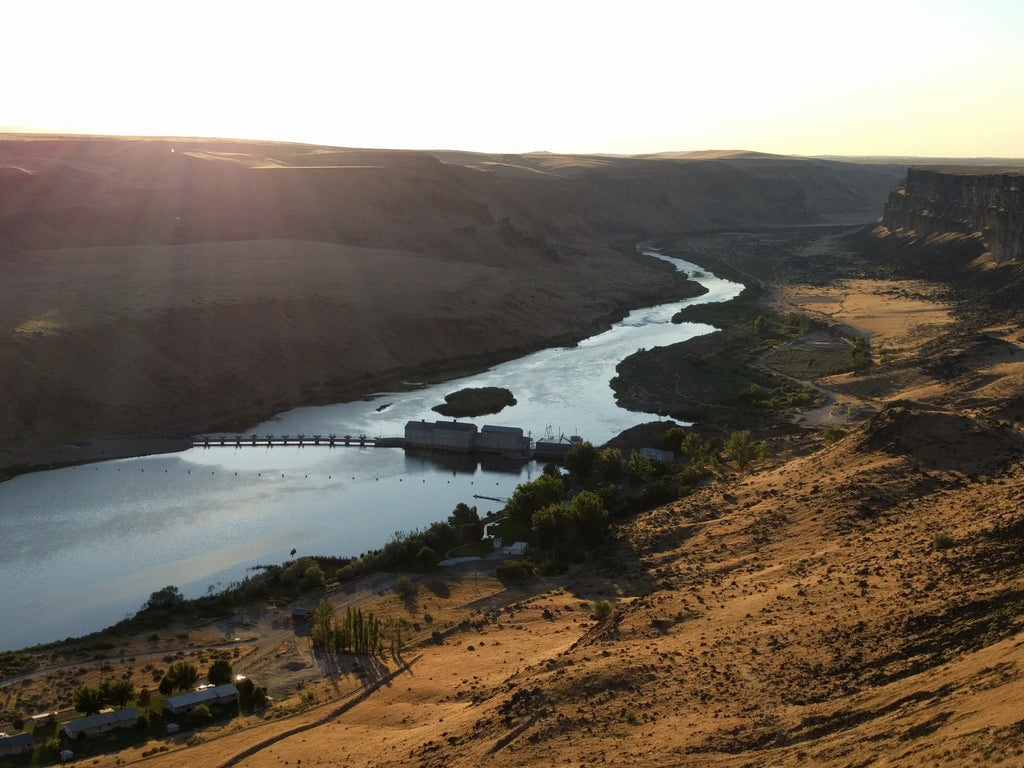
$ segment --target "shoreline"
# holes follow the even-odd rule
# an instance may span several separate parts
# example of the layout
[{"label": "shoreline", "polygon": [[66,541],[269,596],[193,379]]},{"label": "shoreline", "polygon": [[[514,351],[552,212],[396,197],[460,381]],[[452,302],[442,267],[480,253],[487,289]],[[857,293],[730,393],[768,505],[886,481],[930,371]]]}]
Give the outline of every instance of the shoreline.
[{"label": "shoreline", "polygon": [[[575,346],[585,339],[607,330],[640,307],[623,305],[581,326],[576,332],[554,334],[535,344],[527,344],[496,351],[435,361],[413,368],[366,374],[340,387],[331,387],[308,397],[274,403],[270,408],[239,409],[235,415],[226,415],[202,427],[189,431],[193,434],[246,432],[277,415],[298,408],[350,402],[367,398],[381,391],[403,391],[417,388],[427,381],[453,381],[485,371],[494,366],[552,347]],[[179,433],[174,437],[128,436],[103,438],[85,437],[44,451],[0,460],[0,483],[24,474],[110,460],[134,458],[150,455],[181,452],[193,447],[191,438],[183,435],[184,429],[171,427]],[[672,293],[679,299],[695,298],[706,291],[695,281],[685,277]],[[417,386],[410,386],[410,381],[418,382]]]},{"label": "shoreline", "polygon": [[0,482],[4,482],[20,475],[103,461],[134,458],[152,455],[182,452],[193,447],[192,439],[187,437],[151,438],[99,438],[81,441],[28,457],[23,460],[0,467]]}]

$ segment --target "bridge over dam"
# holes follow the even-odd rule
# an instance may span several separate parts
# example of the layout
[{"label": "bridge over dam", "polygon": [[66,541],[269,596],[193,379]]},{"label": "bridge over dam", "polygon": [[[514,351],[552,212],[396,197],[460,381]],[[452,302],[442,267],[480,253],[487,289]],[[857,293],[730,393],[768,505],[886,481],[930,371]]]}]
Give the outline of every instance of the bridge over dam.
[{"label": "bridge over dam", "polygon": [[560,459],[577,443],[583,440],[579,437],[534,440],[517,427],[486,425],[479,431],[475,424],[455,421],[438,421],[430,423],[423,420],[407,422],[404,437],[372,437],[364,434],[271,435],[203,435],[192,438],[192,446],[202,448],[229,447],[235,448],[287,446],[304,447],[379,447],[424,449],[454,452],[499,454],[513,459],[528,460],[541,457]]},{"label": "bridge over dam", "polygon": [[295,446],[299,447],[314,446],[334,448],[339,447],[407,447],[407,440],[403,437],[372,437],[365,435],[315,435],[311,436],[301,435],[294,436],[254,435],[225,435],[219,436],[203,435],[192,438],[193,447],[205,448],[222,447],[244,448],[249,447]]}]

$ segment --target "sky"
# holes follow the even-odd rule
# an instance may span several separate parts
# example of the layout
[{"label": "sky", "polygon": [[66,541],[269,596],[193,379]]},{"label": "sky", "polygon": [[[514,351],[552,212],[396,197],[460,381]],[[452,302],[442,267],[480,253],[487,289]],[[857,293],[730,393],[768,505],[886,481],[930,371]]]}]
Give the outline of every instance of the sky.
[{"label": "sky", "polygon": [[1024,157],[1024,3],[1017,0],[714,0],[585,0],[494,0],[410,2],[403,0],[293,0],[273,3],[262,0],[130,0],[12,0],[4,9],[0,130],[143,135],[200,136],[296,141],[337,146],[481,151],[638,154],[713,149],[743,149],[784,154],[946,157]]}]

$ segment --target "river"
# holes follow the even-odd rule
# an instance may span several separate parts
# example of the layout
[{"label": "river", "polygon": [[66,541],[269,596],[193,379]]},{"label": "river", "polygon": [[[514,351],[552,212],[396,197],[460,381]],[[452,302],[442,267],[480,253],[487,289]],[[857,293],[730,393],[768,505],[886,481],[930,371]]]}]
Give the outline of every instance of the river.
[{"label": "river", "polygon": [[[482,515],[504,505],[479,496],[506,499],[519,483],[538,476],[540,465],[464,456],[426,456],[391,448],[275,447],[201,447],[178,453],[90,464],[19,476],[0,485],[0,578],[4,610],[0,625],[0,651],[97,631],[135,612],[152,592],[172,583],[190,598],[243,578],[252,565],[284,562],[295,555],[355,555],[382,546],[393,533],[411,531],[446,517],[459,501],[476,506]],[[638,349],[668,345],[714,330],[703,324],[671,324],[671,316],[687,304],[730,300],[743,286],[713,276],[696,265],[646,250],[646,254],[669,261],[709,289],[701,297],[634,311],[612,328],[570,347],[548,348],[467,378],[401,393],[381,393],[356,402],[291,410],[249,432],[257,434],[402,436],[408,420],[443,418],[431,410],[447,394],[466,387],[501,386],[511,390],[518,404],[472,422],[522,427],[534,437],[578,434],[597,446],[630,427],[654,417],[618,408],[608,383],[618,362]]]}]

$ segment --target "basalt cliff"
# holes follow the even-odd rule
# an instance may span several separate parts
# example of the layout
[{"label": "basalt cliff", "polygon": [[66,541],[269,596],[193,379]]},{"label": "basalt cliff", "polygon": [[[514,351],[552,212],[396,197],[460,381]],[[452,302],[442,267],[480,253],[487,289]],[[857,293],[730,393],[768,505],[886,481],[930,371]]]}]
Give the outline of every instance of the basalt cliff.
[{"label": "basalt cliff", "polygon": [[884,209],[883,224],[891,231],[898,234],[911,234],[924,238],[949,235],[968,236],[977,235],[997,263],[1020,259],[1024,251],[1024,177],[1020,168],[1014,170],[911,167],[906,179],[889,197]]}]

